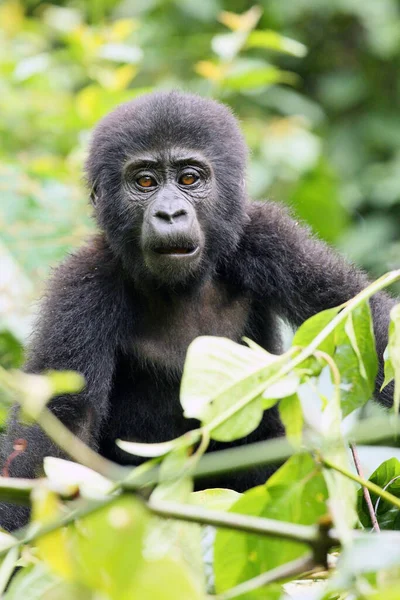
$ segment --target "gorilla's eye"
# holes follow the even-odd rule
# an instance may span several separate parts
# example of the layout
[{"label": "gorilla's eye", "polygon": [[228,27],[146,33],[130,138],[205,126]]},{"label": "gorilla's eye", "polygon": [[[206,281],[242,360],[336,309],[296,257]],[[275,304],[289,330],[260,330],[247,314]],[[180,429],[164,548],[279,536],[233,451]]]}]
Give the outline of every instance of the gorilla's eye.
[{"label": "gorilla's eye", "polygon": [[180,178],[179,179],[179,184],[187,186],[193,185],[195,183],[199,180],[199,176],[196,173],[192,172],[189,172],[182,174]]},{"label": "gorilla's eye", "polygon": [[140,187],[147,188],[153,187],[157,185],[157,183],[154,178],[148,175],[144,175],[135,180]]}]

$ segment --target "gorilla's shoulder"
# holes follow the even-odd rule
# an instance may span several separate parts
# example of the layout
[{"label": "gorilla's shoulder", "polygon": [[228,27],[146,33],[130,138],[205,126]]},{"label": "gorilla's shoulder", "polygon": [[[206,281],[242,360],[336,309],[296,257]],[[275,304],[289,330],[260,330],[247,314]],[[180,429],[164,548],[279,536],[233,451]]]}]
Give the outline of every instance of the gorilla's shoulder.
[{"label": "gorilla's shoulder", "polygon": [[243,234],[243,238],[244,242],[256,242],[260,236],[264,244],[273,240],[282,244],[289,239],[293,237],[297,239],[300,234],[304,237],[309,234],[309,229],[305,224],[301,223],[301,228],[299,221],[291,213],[291,208],[282,203],[269,200],[263,201],[254,201],[247,204],[246,211],[248,218]]},{"label": "gorilla's shoulder", "polygon": [[83,288],[89,289],[98,286],[101,291],[106,286],[111,286],[115,285],[117,275],[120,271],[119,261],[112,252],[103,234],[98,234],[89,238],[85,244],[74,250],[53,270],[48,287],[52,292],[56,288],[60,288],[60,292],[63,290]]}]

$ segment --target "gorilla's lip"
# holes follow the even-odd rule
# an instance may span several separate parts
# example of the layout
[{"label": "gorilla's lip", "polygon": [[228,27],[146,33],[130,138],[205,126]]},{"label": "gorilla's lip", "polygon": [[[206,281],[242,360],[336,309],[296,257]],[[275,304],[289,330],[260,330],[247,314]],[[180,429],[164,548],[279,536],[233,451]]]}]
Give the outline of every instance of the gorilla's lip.
[{"label": "gorilla's lip", "polygon": [[192,257],[196,255],[200,250],[199,246],[180,246],[170,245],[172,246],[160,247],[153,248],[153,252],[159,255],[169,256],[186,257]]}]

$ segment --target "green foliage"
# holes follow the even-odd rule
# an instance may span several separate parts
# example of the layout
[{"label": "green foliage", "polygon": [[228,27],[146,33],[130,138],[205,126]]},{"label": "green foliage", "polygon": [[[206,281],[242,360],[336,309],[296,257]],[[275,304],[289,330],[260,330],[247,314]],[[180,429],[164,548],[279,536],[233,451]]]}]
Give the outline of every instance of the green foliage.
[{"label": "green foliage", "polygon": [[[0,546],[0,588],[5,589],[15,564],[24,565],[4,596],[11,599],[24,592],[27,598],[100,598],[108,600],[138,597],[146,599],[192,598],[202,600],[215,583],[218,598],[279,598],[280,587],[275,580],[292,579],[313,566],[328,562],[327,551],[336,546],[343,546],[336,573],[325,583],[326,598],[338,593],[358,593],[367,577],[371,592],[380,593],[399,584],[399,562],[400,466],[394,449],[384,448],[385,462],[378,466],[368,482],[353,474],[346,445],[353,435],[346,417],[364,404],[372,393],[377,363],[368,301],[371,296],[400,276],[399,270],[381,278],[344,305],[319,314],[305,322],[294,337],[293,346],[282,356],[273,356],[248,339],[247,347],[223,338],[199,338],[192,343],[187,354],[180,398],[187,417],[200,419],[199,428],[166,443],[147,445],[117,441],[123,449],[152,459],[136,469],[118,467],[89,452],[72,436],[67,443],[75,446],[74,455],[83,465],[47,456],[43,464],[46,477],[29,487],[24,480],[0,480],[0,498],[32,502],[32,525],[26,541],[34,546],[34,560],[26,553],[19,558],[20,541],[4,533]],[[248,435],[257,427],[264,411],[277,403],[288,438],[293,446],[293,456],[264,484],[242,494],[220,489],[192,493],[196,469],[212,438],[232,441]],[[53,437],[66,443],[65,432],[50,419],[45,405],[54,394],[76,392],[82,384],[81,378],[68,372],[31,375],[0,369],[0,386],[9,400],[13,399]],[[355,487],[354,480],[369,487],[373,508],[382,529],[389,529],[388,535],[355,534],[357,519],[368,530],[372,520],[362,489]],[[211,564],[205,559],[201,522],[217,525]],[[247,467],[268,461],[268,450],[262,452],[255,445]],[[390,351],[393,358],[398,344],[392,330]],[[214,473],[225,469],[217,452]],[[298,560],[302,561],[294,572],[288,567]],[[399,375],[395,367],[392,372],[396,383]],[[212,568],[211,581],[206,569]]]},{"label": "green foliage", "polygon": [[[239,116],[250,149],[249,188],[255,198],[273,197],[290,205],[295,215],[310,224],[316,233],[375,274],[398,266],[400,203],[398,176],[400,160],[400,130],[396,106],[400,62],[399,27],[400,10],[396,0],[270,1],[252,9],[244,0],[169,1],[121,0],[49,2],[5,0],[0,4],[0,313],[0,404],[2,420],[11,401],[19,400],[30,419],[40,419],[51,396],[79,390],[84,382],[72,373],[30,376],[3,370],[21,366],[24,343],[31,328],[31,301],[39,295],[46,272],[93,230],[81,173],[90,132],[95,123],[116,105],[154,88],[178,87],[213,96],[229,104]],[[182,385],[181,403],[186,416],[200,419],[200,428],[176,440],[149,445],[118,441],[123,450],[153,460],[127,473],[125,483],[82,465],[47,457],[43,482],[27,497],[25,483],[0,481],[0,497],[32,501],[34,521],[25,544],[3,533],[0,539],[0,593],[4,593],[14,565],[22,566],[3,596],[8,600],[16,598],[56,600],[85,599],[201,600],[213,587],[213,576],[206,587],[200,525],[167,519],[169,509],[192,511],[190,520],[208,523],[206,515],[232,518],[228,529],[219,529],[213,547],[216,591],[234,595],[228,597],[278,599],[282,585],[272,584],[236,594],[230,589],[310,551],[321,558],[321,548],[302,538],[261,535],[241,529],[237,519],[257,515],[266,528],[277,521],[282,527],[308,525],[307,534],[327,542],[317,527],[333,523],[342,551],[336,575],[323,586],[328,597],[397,599],[399,582],[398,534],[357,536],[354,531],[356,508],[361,524],[369,530],[372,521],[362,491],[354,485],[346,447],[357,410],[371,398],[377,366],[368,298],[386,282],[375,284],[362,298],[312,317],[296,331],[291,350],[277,358],[248,340],[248,348],[220,338],[199,338],[189,348]],[[193,477],[210,438],[230,442],[254,431],[267,408],[277,405],[294,454],[266,484],[240,495],[230,490],[208,490],[192,493]],[[385,462],[376,468],[369,481],[380,487],[370,494],[381,529],[399,530],[400,468],[395,449],[387,449]],[[399,306],[393,309],[385,367],[385,385],[394,378],[397,412],[400,392]],[[135,482],[148,475],[151,483],[135,498]],[[160,465],[158,486],[150,476],[155,465]],[[268,458],[254,448],[255,464]],[[51,529],[46,535],[37,536],[40,525]],[[155,507],[166,511],[160,519]]]},{"label": "green foliage", "polygon": [[[315,463],[310,456],[299,454],[288,460],[266,483],[247,492],[231,507],[230,512],[266,517],[301,524],[315,524],[326,512],[327,489],[321,471],[315,467]],[[215,545],[215,572],[217,592],[221,592],[257,575],[299,557],[307,552],[307,546],[298,542],[268,539],[264,539],[254,535],[221,530],[217,533]]]}]

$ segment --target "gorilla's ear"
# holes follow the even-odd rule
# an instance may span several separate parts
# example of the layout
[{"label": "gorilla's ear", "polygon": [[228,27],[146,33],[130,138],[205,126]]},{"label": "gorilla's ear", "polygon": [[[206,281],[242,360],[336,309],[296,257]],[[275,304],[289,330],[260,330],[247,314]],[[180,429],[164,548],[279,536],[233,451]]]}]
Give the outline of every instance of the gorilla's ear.
[{"label": "gorilla's ear", "polygon": [[90,194],[90,199],[93,206],[96,207],[99,195],[98,194],[97,188],[96,184],[93,184]]}]

